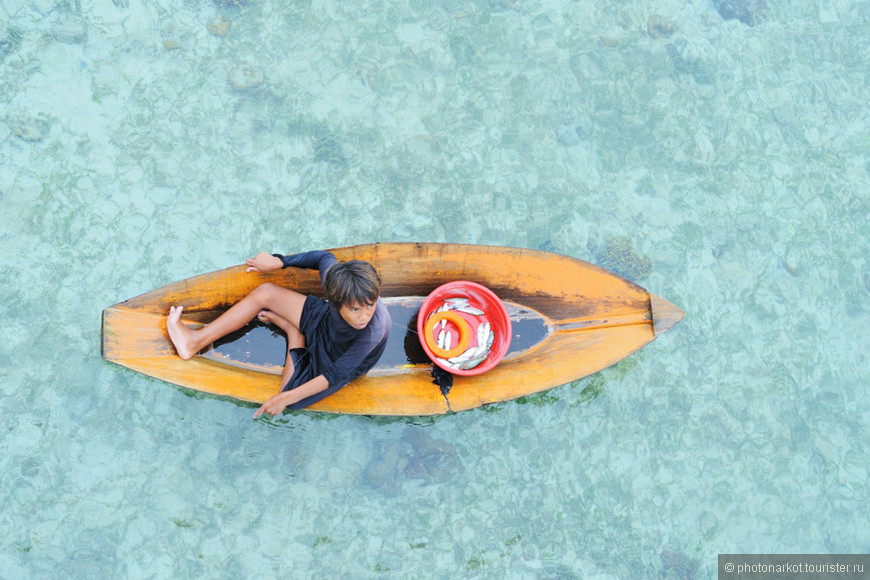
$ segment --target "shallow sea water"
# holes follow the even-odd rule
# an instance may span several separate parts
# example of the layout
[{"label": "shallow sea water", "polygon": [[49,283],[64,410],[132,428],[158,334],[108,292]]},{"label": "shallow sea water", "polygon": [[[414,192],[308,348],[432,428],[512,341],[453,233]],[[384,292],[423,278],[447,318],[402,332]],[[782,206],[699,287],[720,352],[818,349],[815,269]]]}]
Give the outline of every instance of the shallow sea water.
[{"label": "shallow sea water", "polygon": [[[868,553],[868,427],[870,118],[870,2],[830,0],[808,3],[771,0],[768,15],[754,26],[721,17],[710,0],[624,2],[492,0],[460,2],[5,0],[0,6],[0,341],[0,578],[369,578],[703,578],[715,575],[717,553]],[[285,253],[377,241],[464,242],[543,249],[625,268],[640,284],[687,310],[686,320],[640,352],[599,374],[530,398],[437,418],[391,419],[292,413],[253,422],[252,407],[189,392],[106,363],[100,358],[100,311],[108,305],[182,278],[236,264],[259,250]],[[650,273],[629,256],[605,251],[624,237],[652,264]]]}]

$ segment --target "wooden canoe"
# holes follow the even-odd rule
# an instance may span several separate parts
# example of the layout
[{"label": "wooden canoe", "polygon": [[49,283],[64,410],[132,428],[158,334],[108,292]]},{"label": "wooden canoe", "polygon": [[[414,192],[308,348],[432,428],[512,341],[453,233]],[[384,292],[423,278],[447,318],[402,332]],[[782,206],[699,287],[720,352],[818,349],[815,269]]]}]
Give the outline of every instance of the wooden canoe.
[{"label": "wooden canoe", "polygon": [[[610,366],[648,343],[683,319],[683,310],[620,276],[592,264],[558,254],[524,249],[454,244],[379,243],[332,249],[338,260],[361,259],[374,264],[383,278],[382,295],[394,321],[387,350],[378,365],[365,375],[308,409],[319,411],[368,415],[436,415],[518,398],[573,381]],[[182,305],[185,320],[206,324],[266,280],[308,294],[322,293],[317,271],[288,268],[265,274],[249,273],[240,265],[174,283],[104,309],[102,323],[102,352],[105,359],[147,375],[191,389],[259,404],[278,392],[285,345],[283,335],[255,322],[188,361],[180,360],[168,339],[165,320],[171,305]],[[509,308],[513,329],[510,351],[496,367],[477,377],[457,376],[448,395],[444,396],[431,379],[432,363],[425,357],[416,334],[416,314],[426,295],[440,285],[453,280],[473,280],[493,290]]]}]

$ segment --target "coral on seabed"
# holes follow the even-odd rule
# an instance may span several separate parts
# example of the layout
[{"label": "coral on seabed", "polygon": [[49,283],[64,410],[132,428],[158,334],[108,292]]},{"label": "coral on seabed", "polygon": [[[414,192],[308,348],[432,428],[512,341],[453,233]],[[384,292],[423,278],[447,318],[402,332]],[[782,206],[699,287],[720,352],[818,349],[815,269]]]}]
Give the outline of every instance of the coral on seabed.
[{"label": "coral on seabed", "polygon": [[647,27],[648,34],[653,38],[669,38],[676,32],[677,28],[676,24],[666,20],[656,14],[652,14],[648,20]]},{"label": "coral on seabed", "polygon": [[715,0],[716,9],[725,20],[736,19],[749,26],[753,26],[763,21],[767,16],[769,9],[764,0]]},{"label": "coral on seabed", "polygon": [[603,248],[596,255],[599,265],[633,280],[639,280],[648,277],[653,268],[650,258],[646,256],[641,256],[634,250],[632,240],[626,236],[610,237]]},{"label": "coral on seabed", "polygon": [[264,84],[265,80],[261,72],[253,67],[244,64],[240,64],[233,68],[229,74],[229,83],[237,90],[246,90],[255,88]]},{"label": "coral on seabed", "polygon": [[447,482],[463,470],[455,450],[451,444],[430,437],[418,429],[408,429],[401,438],[380,442],[376,446],[374,456],[363,472],[363,480],[367,485],[389,495],[394,495],[399,492],[403,482],[408,479],[416,479],[428,484]]},{"label": "coral on seabed", "polygon": [[228,32],[231,25],[231,22],[225,18],[223,18],[219,21],[213,22],[208,25],[209,32],[215,36],[221,37],[225,36]]},{"label": "coral on seabed", "polygon": [[47,137],[51,129],[54,120],[48,115],[41,112],[34,115],[26,112],[14,112],[9,115],[6,120],[8,125],[13,132],[15,136],[26,142],[37,142],[41,141]]},{"label": "coral on seabed", "polygon": [[660,555],[661,561],[666,574],[664,577],[682,580],[695,580],[699,575],[700,562],[696,559],[692,558],[681,552],[677,552],[669,550],[664,550]]}]

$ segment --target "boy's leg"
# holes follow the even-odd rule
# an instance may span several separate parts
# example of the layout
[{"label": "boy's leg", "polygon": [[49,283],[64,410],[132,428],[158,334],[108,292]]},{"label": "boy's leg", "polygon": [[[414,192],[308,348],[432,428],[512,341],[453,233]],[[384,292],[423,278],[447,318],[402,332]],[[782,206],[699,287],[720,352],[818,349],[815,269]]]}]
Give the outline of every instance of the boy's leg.
[{"label": "boy's leg", "polygon": [[284,390],[295,372],[295,363],[290,349],[288,349],[282,373],[281,383],[279,387],[279,392]]},{"label": "boy's leg", "polygon": [[258,315],[258,319],[262,322],[271,323],[280,328],[287,336],[288,350],[295,348],[300,348],[305,346],[305,339],[298,326],[293,324],[288,320],[274,312],[269,310],[263,310]]},{"label": "boy's leg", "polygon": [[281,385],[282,389],[286,386],[293,375],[295,371],[295,362],[291,355],[291,351],[296,348],[304,348],[305,344],[305,338],[297,326],[293,324],[286,319],[272,311],[264,310],[258,314],[258,319],[263,322],[271,323],[279,327],[287,336],[287,351],[282,376]]},{"label": "boy's leg", "polygon": [[240,328],[249,322],[263,310],[270,310],[287,321],[298,329],[306,295],[268,283],[260,286],[209,324],[197,329],[190,328],[181,321],[182,307],[172,307],[167,318],[167,329],[171,340],[181,358],[186,360],[191,358],[203,348],[218,339]]}]

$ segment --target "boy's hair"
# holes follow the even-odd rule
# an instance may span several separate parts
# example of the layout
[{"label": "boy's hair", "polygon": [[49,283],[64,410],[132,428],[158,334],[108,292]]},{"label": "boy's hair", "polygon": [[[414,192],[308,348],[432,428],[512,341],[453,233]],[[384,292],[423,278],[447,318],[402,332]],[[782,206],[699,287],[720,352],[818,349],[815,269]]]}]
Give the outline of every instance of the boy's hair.
[{"label": "boy's hair", "polygon": [[324,285],[326,298],[337,310],[346,305],[366,305],[375,303],[380,295],[381,278],[372,265],[367,262],[359,260],[351,260],[344,262],[340,262],[330,267],[326,274]]}]

